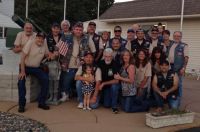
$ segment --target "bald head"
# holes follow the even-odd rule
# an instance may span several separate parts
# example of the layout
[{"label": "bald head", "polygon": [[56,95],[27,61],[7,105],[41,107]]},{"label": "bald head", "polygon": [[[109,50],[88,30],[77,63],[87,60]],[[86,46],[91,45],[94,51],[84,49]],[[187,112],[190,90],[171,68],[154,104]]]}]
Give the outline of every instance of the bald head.
[{"label": "bald head", "polygon": [[140,25],[136,23],[137,24],[133,24],[132,27],[132,28],[135,32],[141,28],[141,26]]}]

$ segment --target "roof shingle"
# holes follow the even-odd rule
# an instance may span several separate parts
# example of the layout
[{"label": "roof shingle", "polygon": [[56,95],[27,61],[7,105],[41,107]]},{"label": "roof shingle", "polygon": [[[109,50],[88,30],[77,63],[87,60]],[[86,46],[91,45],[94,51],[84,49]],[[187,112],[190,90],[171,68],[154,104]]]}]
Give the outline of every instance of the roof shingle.
[{"label": "roof shingle", "polygon": [[[146,17],[165,16],[170,16],[179,15],[181,14],[181,10],[182,0],[134,0],[136,1],[132,1],[120,3],[116,3],[104,13],[100,16],[100,19],[110,19],[129,18],[135,18]],[[200,0],[185,0],[185,6],[184,15],[189,15],[200,14]]]}]

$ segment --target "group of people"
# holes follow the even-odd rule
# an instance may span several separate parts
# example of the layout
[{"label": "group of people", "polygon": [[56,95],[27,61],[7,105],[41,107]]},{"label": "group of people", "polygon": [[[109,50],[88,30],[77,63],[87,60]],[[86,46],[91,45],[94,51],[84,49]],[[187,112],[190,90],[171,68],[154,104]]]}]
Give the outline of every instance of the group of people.
[{"label": "group of people", "polygon": [[51,32],[46,36],[43,32],[34,33],[32,24],[27,22],[24,27],[24,31],[18,33],[14,45],[13,51],[21,55],[18,86],[19,90],[19,112],[25,112],[26,96],[25,80],[27,75],[33,75],[37,77],[41,85],[41,90],[38,99],[38,107],[45,110],[49,110],[49,105],[57,105],[63,102],[67,101],[73,97],[77,97],[78,104],[78,108],[85,110],[95,109],[102,105],[107,108],[112,108],[113,113],[118,113],[120,107],[124,112],[140,112],[147,111],[152,107],[156,107],[156,111],[162,111],[167,101],[169,108],[178,109],[181,103],[182,91],[182,80],[188,61],[188,45],[182,42],[182,32],[176,30],[173,34],[173,40],[170,40],[170,31],[164,29],[163,25],[153,26],[148,35],[139,24],[135,24],[127,30],[127,37],[126,39],[121,36],[122,31],[122,27],[118,26],[114,26],[114,37],[110,39],[110,33],[104,30],[101,35],[96,34],[96,22],[89,22],[86,33],[83,32],[84,28],[83,23],[78,22],[70,29],[70,24],[68,20],[63,20],[61,24],[53,23],[51,27]]}]

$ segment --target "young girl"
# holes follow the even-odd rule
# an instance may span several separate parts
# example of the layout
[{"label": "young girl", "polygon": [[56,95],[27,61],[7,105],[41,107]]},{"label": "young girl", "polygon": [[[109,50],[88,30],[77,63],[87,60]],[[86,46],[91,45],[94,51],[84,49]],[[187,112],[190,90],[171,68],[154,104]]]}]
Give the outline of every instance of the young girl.
[{"label": "young girl", "polygon": [[[94,80],[93,82],[83,81],[82,82],[83,86],[82,87],[82,91],[84,95],[84,105],[83,110],[91,110],[90,105],[89,107],[90,99],[91,95],[94,89]],[[94,78],[94,74],[93,67],[94,66],[85,64],[83,66],[83,77],[89,77],[93,76]]]}]

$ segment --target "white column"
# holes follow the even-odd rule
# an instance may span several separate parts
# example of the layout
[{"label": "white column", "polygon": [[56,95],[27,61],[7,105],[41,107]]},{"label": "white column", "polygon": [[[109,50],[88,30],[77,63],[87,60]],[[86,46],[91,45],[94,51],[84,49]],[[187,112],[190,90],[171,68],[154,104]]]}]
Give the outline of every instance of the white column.
[{"label": "white column", "polygon": [[2,27],[2,37],[4,40],[5,36],[5,27]]},{"label": "white column", "polygon": [[181,18],[180,31],[182,31],[183,27],[183,22],[184,10],[184,2],[186,1],[182,0],[182,4],[181,13]]},{"label": "white column", "polygon": [[64,0],[64,15],[63,19],[66,20],[66,0]]},{"label": "white column", "polygon": [[100,8],[100,0],[98,0],[98,6],[97,19],[99,20]]},{"label": "white column", "polygon": [[28,18],[28,0],[26,0],[26,18]]}]

